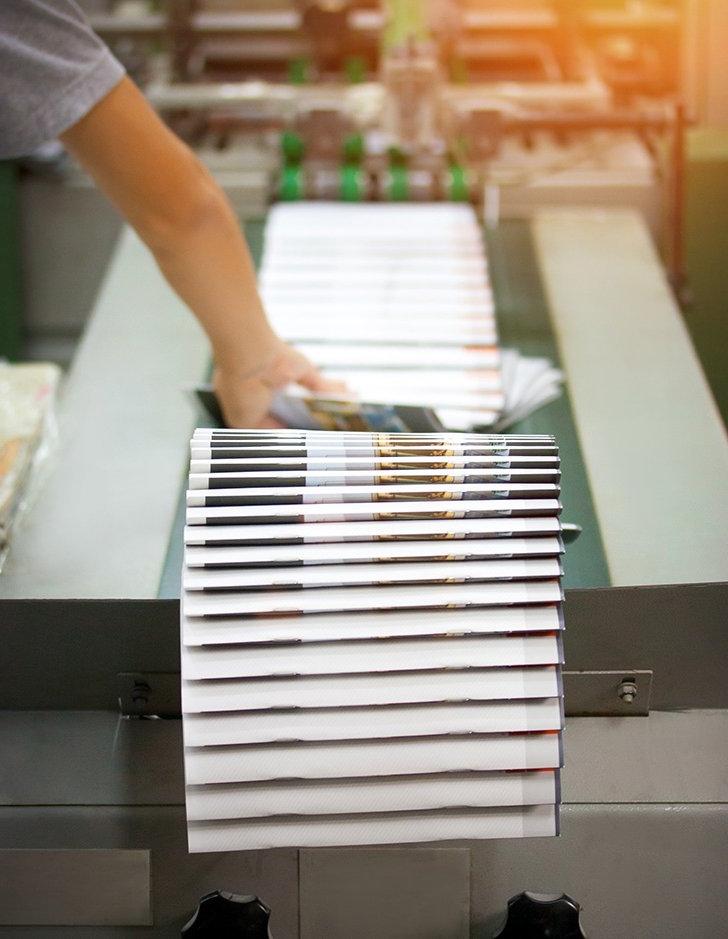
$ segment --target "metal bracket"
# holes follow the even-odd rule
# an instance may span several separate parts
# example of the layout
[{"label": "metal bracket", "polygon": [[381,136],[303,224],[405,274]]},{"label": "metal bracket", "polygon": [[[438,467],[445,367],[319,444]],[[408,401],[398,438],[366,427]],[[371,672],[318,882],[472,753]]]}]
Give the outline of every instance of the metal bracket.
[{"label": "metal bracket", "polygon": [[[607,671],[563,671],[565,706],[566,716],[648,716],[653,674],[652,670],[611,670]],[[174,672],[124,672],[117,675],[119,709],[125,717],[152,717],[179,718],[181,714],[180,675]]]},{"label": "metal bracket", "polygon": [[610,670],[606,671],[563,671],[565,710],[566,716],[647,716],[649,713],[653,674],[652,670]]},{"label": "metal bracket", "polygon": [[119,710],[124,717],[152,717],[179,718],[181,714],[180,674],[172,672],[123,672],[117,674]]}]

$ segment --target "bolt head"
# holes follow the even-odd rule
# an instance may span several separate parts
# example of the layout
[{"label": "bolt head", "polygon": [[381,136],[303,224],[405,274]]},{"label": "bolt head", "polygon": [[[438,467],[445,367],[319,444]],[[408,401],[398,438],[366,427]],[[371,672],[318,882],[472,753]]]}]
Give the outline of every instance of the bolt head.
[{"label": "bolt head", "polygon": [[622,681],[618,689],[618,696],[624,703],[631,704],[637,696],[638,691],[636,683],[631,681]]}]

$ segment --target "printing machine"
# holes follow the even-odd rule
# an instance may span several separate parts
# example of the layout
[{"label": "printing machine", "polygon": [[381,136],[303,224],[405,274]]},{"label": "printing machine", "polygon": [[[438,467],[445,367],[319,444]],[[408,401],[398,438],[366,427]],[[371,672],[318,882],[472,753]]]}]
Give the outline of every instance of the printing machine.
[{"label": "printing machine", "polygon": [[[168,52],[144,71],[144,88],[152,103],[229,186],[237,209],[245,216],[277,197],[390,199],[486,198],[488,215],[525,216],[540,205],[629,203],[642,211],[658,241],[671,237],[667,252],[673,278],[679,280],[681,168],[674,155],[681,153],[685,119],[675,100],[675,86],[654,76],[674,75],[677,12],[673,4],[651,4],[619,15],[585,5],[580,18],[569,12],[571,5],[557,2],[477,3],[449,0],[389,0],[383,4],[353,0],[224,3],[168,2],[166,19],[96,16],[92,21],[110,41],[137,36],[146,23],[168,38]],[[631,85],[615,62],[612,46],[621,48],[622,65],[631,64]],[[660,26],[658,51],[645,36],[656,23]],[[639,69],[643,59],[660,63],[651,69]],[[408,30],[421,40],[404,42]]]},{"label": "printing machine", "polygon": [[[179,686],[179,603],[183,502],[190,433],[204,420],[189,389],[209,375],[209,349],[200,328],[167,286],[146,250],[128,229],[121,235],[59,403],[60,443],[44,485],[22,520],[0,581],[0,611],[6,667],[0,693],[0,936],[177,936],[202,895],[217,889],[260,896],[270,908],[275,939],[346,937],[488,937],[496,934],[510,897],[524,890],[572,897],[582,905],[582,926],[589,937],[724,936],[728,917],[725,877],[728,842],[728,640],[725,625],[728,591],[728,441],[641,210],[631,200],[586,198],[575,205],[536,200],[524,211],[487,200],[493,136],[476,136],[477,120],[465,133],[478,158],[465,164],[468,195],[482,208],[502,344],[558,361],[566,376],[565,395],[512,427],[514,433],[554,433],[562,451],[564,520],[583,529],[566,553],[565,697],[567,719],[561,836],[547,839],[365,849],[309,849],[189,856],[186,847]],[[297,163],[284,149],[257,178],[262,204],[282,187],[285,164],[299,168],[301,189],[339,167],[341,142],[317,152],[325,129],[346,136],[337,89],[278,86],[258,95],[242,84],[228,94],[251,115],[282,106],[286,126],[315,151]],[[579,107],[567,119],[601,131],[609,124],[634,142],[634,130],[675,133],[675,123],[664,109],[617,111]],[[406,135],[399,165],[369,155],[367,198],[383,198],[378,175],[421,161],[441,180],[452,167],[442,153],[411,142],[422,124]],[[160,109],[221,106],[224,87],[179,85],[149,90]],[[379,98],[397,109],[400,77],[395,70]],[[260,258],[261,217],[245,223],[253,254]],[[502,125],[529,118],[500,109],[499,147],[508,146]],[[326,108],[300,107],[318,96]],[[438,102],[451,93],[434,83]]]}]

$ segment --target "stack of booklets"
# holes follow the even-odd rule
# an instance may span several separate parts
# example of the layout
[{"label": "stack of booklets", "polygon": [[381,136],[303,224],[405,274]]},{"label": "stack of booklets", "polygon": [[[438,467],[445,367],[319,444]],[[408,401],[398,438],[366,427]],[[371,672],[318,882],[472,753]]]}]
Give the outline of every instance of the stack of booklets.
[{"label": "stack of booklets", "polygon": [[35,469],[48,451],[54,434],[53,409],[61,370],[52,363],[28,363],[18,364],[0,363],[0,569],[4,561],[10,544],[12,531],[18,516],[28,497]]},{"label": "stack of booklets", "polygon": [[557,833],[562,726],[561,553],[558,451],[551,437],[198,430],[193,437],[187,506],[182,603],[182,697],[189,846],[193,852],[300,846],[375,844],[552,835]]},{"label": "stack of booklets", "polygon": [[[494,305],[481,230],[471,206],[444,203],[400,204],[293,203],[277,205],[269,212],[259,273],[259,289],[272,324],[283,338],[294,344],[330,377],[343,382],[364,406],[395,405],[435,410],[440,426],[493,426],[504,409],[504,394]],[[283,423],[293,423],[286,414]]]}]

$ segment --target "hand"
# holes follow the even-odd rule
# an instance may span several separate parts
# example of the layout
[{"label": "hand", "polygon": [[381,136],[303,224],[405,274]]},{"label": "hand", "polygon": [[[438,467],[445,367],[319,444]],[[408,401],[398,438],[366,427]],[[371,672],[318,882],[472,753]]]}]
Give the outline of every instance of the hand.
[{"label": "hand", "polygon": [[215,368],[213,375],[213,386],[228,427],[245,428],[276,427],[281,425],[269,415],[270,406],[275,393],[292,384],[297,384],[317,394],[336,393],[346,394],[345,384],[326,379],[314,364],[298,351],[281,341],[278,350],[257,370],[242,375],[234,370]]}]

